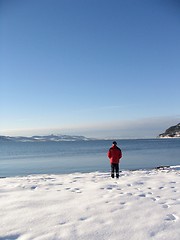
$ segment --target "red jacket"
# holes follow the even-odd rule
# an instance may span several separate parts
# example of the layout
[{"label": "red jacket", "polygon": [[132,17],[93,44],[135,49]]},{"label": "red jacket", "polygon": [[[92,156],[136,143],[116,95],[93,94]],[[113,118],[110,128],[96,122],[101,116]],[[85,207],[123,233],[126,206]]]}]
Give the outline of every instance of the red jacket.
[{"label": "red jacket", "polygon": [[109,149],[109,150],[107,154],[108,158],[110,159],[110,163],[117,163],[115,164],[119,163],[120,158],[122,158],[122,154],[121,149],[114,145]]}]

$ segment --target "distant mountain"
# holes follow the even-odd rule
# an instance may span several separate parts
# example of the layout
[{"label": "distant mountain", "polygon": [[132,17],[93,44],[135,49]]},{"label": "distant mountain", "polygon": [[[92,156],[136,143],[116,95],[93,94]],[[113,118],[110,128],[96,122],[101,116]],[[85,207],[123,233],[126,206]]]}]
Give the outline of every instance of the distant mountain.
[{"label": "distant mountain", "polygon": [[16,137],[4,136],[0,136],[0,141],[8,141],[25,142],[45,142],[50,141],[54,142],[69,141],[82,141],[93,140],[95,139],[84,137],[85,136],[80,136],[62,135],[55,135],[51,134],[53,135],[39,136],[26,137],[20,136]]},{"label": "distant mountain", "polygon": [[180,138],[180,123],[174,126],[172,126],[165,131],[164,133],[160,134],[159,135],[160,138]]}]

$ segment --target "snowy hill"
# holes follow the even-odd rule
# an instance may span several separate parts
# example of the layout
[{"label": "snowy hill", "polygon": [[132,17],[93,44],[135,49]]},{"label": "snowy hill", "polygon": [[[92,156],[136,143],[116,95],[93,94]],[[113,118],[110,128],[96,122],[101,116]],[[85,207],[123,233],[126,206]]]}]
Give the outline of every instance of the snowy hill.
[{"label": "snowy hill", "polygon": [[94,139],[87,138],[83,136],[78,136],[62,135],[55,135],[51,134],[53,135],[39,136],[26,137],[20,136],[16,137],[4,136],[0,136],[0,141],[8,141],[25,142],[39,142],[54,141],[58,142],[63,141],[83,141],[92,140]]},{"label": "snowy hill", "polygon": [[172,126],[165,131],[164,133],[160,134],[159,135],[160,138],[180,138],[180,123],[174,126]]}]

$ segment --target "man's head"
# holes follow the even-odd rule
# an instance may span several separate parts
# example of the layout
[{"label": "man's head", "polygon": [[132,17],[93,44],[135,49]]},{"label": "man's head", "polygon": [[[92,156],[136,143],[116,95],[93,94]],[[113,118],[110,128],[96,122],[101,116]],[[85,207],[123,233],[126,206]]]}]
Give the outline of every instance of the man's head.
[{"label": "man's head", "polygon": [[113,145],[117,145],[117,142],[115,141],[113,141]]}]

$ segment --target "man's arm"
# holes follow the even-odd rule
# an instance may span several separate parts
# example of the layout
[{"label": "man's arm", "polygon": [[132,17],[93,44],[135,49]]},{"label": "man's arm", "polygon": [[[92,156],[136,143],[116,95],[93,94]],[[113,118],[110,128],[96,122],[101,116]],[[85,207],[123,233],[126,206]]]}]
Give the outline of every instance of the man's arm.
[{"label": "man's arm", "polygon": [[110,148],[107,154],[108,158],[111,158],[111,153]]}]

